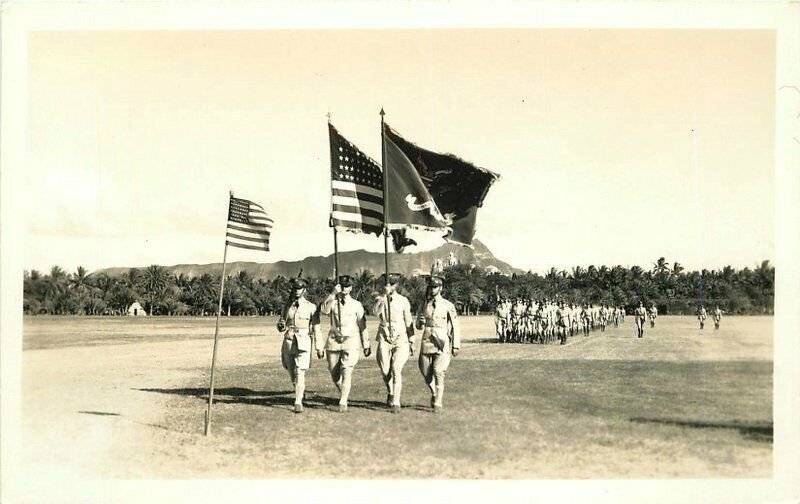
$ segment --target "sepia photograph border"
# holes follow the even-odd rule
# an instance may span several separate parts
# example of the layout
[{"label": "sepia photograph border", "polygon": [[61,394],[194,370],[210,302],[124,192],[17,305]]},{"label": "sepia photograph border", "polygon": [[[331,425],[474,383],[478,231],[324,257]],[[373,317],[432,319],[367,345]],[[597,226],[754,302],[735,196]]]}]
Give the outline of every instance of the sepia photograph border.
[{"label": "sepia photograph border", "polygon": [[2,420],[0,502],[25,502],[25,493],[16,462],[21,452],[22,289],[21,274],[25,265],[23,200],[37,196],[23,193],[27,102],[27,39],[32,32],[67,30],[222,30],[315,29],[470,28],[701,29],[774,30],[776,36],[775,253],[774,384],[774,471],[771,479],[429,481],[323,480],[308,484],[290,480],[92,480],[65,482],[59,493],[66,502],[195,502],[287,500],[330,500],[330,496],[364,495],[347,500],[407,501],[422,498],[456,502],[522,500],[614,502],[796,502],[800,497],[800,362],[800,308],[800,232],[800,64],[800,4],[785,2],[498,2],[470,2],[308,1],[251,3],[67,2],[3,2],[2,7],[2,82],[0,138],[0,372]]}]

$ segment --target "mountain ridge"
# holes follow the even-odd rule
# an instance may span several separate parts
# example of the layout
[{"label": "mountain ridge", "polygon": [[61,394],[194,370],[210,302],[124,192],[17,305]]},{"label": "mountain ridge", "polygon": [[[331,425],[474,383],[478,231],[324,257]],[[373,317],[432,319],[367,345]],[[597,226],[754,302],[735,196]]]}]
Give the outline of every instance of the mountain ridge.
[{"label": "mountain ridge", "polygon": [[[485,244],[476,239],[472,248],[446,243],[434,249],[410,253],[397,254],[393,253],[390,257],[390,270],[408,276],[429,273],[436,258],[446,261],[450,253],[454,254],[459,264],[471,264],[484,268],[495,268],[502,274],[509,275],[524,272],[495,257]],[[280,276],[287,277],[296,276],[302,268],[304,277],[329,277],[333,275],[334,262],[333,253],[326,256],[318,255],[310,256],[294,261],[283,260],[269,263],[239,261],[226,264],[226,274],[234,275],[245,270],[251,277],[271,279]],[[339,269],[341,274],[355,274],[363,270],[368,270],[376,276],[384,272],[384,257],[382,253],[360,249],[339,252]],[[205,264],[178,264],[165,267],[169,273],[177,275],[183,274],[190,277],[200,276],[206,273],[216,275],[221,273],[222,263],[209,263]],[[93,270],[92,275],[103,273],[113,277],[119,276],[128,271],[130,267],[112,267]]]}]

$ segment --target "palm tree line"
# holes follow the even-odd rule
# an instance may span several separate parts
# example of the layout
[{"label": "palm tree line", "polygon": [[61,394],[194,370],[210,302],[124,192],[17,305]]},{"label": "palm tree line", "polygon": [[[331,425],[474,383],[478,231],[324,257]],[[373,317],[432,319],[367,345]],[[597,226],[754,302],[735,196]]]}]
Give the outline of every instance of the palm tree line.
[{"label": "palm tree line", "polygon": [[[662,256],[646,270],[639,266],[577,266],[568,270],[551,269],[542,275],[530,272],[508,276],[463,263],[444,269],[444,296],[454,302],[462,315],[493,312],[498,297],[557,298],[570,303],[590,303],[632,307],[640,302],[656,304],[661,314],[693,314],[699,301],[710,307],[717,304],[729,313],[748,314],[773,314],[775,267],[765,260],[755,268],[736,269],[730,266],[717,270],[686,271],[677,261],[671,265]],[[34,270],[24,272],[23,309],[26,315],[124,315],[132,303],[139,302],[151,315],[186,315],[199,316],[216,314],[221,277],[206,273],[199,276],[173,275],[164,266],[152,265],[145,268],[132,268],[118,277],[101,273],[89,275],[85,268],[79,266],[74,273],[68,273],[58,266],[53,266],[47,275]],[[236,316],[273,315],[279,312],[286,301],[289,279],[280,275],[273,279],[253,278],[244,270],[226,277],[223,295],[223,314]],[[381,289],[381,280],[366,269],[353,275],[354,285],[352,295],[370,309],[375,296]],[[399,290],[408,296],[414,311],[418,310],[424,298],[425,282],[421,276],[401,279]],[[308,278],[307,298],[318,303],[332,290],[332,278]]]}]

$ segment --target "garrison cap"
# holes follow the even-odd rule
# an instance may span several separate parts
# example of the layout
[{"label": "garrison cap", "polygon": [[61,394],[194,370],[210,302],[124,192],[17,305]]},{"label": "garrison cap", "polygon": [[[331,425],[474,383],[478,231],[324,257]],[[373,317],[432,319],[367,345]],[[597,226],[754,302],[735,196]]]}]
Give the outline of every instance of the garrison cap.
[{"label": "garrison cap", "polygon": [[340,275],[338,278],[338,282],[341,287],[344,288],[348,287],[352,287],[353,283],[352,281],[352,277],[348,275]]},{"label": "garrison cap", "polygon": [[305,288],[307,287],[308,283],[305,279],[299,278],[291,278],[290,281],[290,285],[292,289],[296,289]]},{"label": "garrison cap", "polygon": [[427,283],[429,287],[439,287],[443,286],[443,281],[441,277],[437,276],[431,276],[427,278]]}]

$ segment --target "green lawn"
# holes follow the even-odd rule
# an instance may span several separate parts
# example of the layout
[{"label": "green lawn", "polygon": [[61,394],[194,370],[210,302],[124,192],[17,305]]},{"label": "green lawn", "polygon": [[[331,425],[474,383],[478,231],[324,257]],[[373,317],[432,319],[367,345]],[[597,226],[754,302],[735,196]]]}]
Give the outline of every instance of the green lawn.
[{"label": "green lawn", "polygon": [[[343,414],[335,413],[336,395],[319,360],[310,373],[305,414],[292,414],[293,397],[286,372],[275,363],[226,369],[220,374],[213,420],[212,443],[229,456],[238,454],[244,459],[232,467],[234,475],[287,475],[309,477],[385,478],[471,478],[487,476],[528,478],[585,477],[602,472],[602,453],[624,457],[628,451],[635,458],[674,456],[705,463],[703,468],[675,467],[675,476],[693,470],[708,471],[737,457],[734,448],[772,449],[771,396],[772,364],[761,362],[696,362],[686,363],[603,361],[455,360],[448,375],[443,415],[431,414],[427,394],[415,364],[406,366],[405,408],[400,415],[391,415],[383,405],[385,394],[376,366],[370,359],[357,367],[350,410]],[[197,436],[202,432],[201,414],[207,395],[207,384],[201,379],[182,388],[151,390],[173,396],[166,421],[169,428]],[[645,465],[616,476],[645,477],[655,469]],[[494,465],[505,466],[511,461],[515,469],[493,472]],[[573,460],[574,467],[564,466],[563,460]],[[554,464],[548,463],[555,457],[564,459]]]}]

